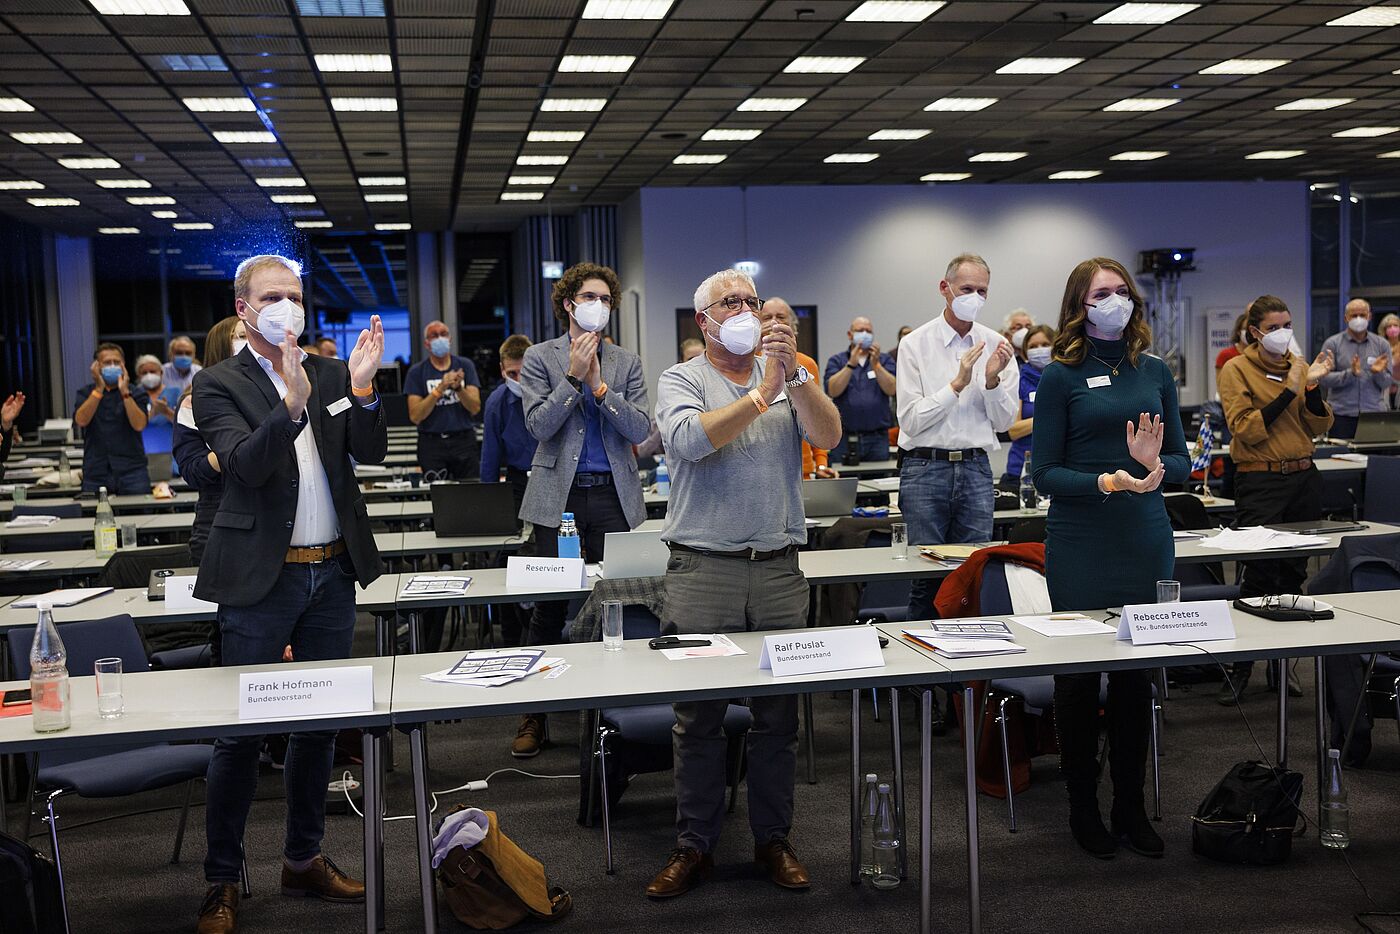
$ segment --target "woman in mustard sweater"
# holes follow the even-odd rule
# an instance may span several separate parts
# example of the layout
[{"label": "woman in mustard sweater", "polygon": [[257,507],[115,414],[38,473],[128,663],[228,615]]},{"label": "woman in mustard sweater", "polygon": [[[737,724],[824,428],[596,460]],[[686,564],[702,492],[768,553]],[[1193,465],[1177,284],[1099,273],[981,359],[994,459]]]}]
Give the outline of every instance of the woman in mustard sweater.
[{"label": "woman in mustard sweater", "polygon": [[[1311,364],[1288,351],[1293,335],[1290,310],[1282,299],[1267,294],[1256,299],[1246,313],[1247,348],[1223,367],[1218,379],[1218,389],[1231,437],[1231,457],[1236,466],[1235,492],[1237,523],[1242,526],[1321,519],[1321,477],[1313,461],[1313,437],[1325,434],[1334,420],[1317,382],[1333,368],[1332,356],[1325,349]],[[1306,558],[1277,559],[1245,562],[1240,594],[1245,597],[1299,592],[1306,577]],[[1218,697],[1221,704],[1235,704],[1248,682],[1254,663],[1236,662]]]}]

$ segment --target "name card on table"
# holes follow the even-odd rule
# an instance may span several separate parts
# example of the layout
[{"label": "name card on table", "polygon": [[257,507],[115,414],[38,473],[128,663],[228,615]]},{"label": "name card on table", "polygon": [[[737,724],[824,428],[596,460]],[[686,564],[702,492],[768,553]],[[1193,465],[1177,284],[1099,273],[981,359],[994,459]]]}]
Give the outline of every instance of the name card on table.
[{"label": "name card on table", "polygon": [[584,559],[578,558],[551,558],[511,556],[507,560],[507,587],[533,590],[568,589],[584,589],[586,575]]},{"label": "name card on table", "polygon": [[214,613],[219,608],[216,603],[195,598],[193,594],[197,579],[197,575],[183,575],[166,578],[165,589],[165,606],[168,611],[189,611],[206,610]]},{"label": "name card on table", "polygon": [[253,720],[288,717],[312,717],[374,710],[373,669],[370,665],[240,674],[239,720]]},{"label": "name card on table", "polygon": [[869,626],[853,626],[842,629],[814,632],[798,631],[765,636],[759,669],[771,669],[775,677],[866,668],[883,667],[885,663],[878,640],[878,633]]},{"label": "name card on table", "polygon": [[1223,600],[1179,602],[1180,603],[1130,605],[1123,607],[1117,633],[1117,640],[1131,639],[1134,645],[1211,641],[1236,638],[1228,602]]}]

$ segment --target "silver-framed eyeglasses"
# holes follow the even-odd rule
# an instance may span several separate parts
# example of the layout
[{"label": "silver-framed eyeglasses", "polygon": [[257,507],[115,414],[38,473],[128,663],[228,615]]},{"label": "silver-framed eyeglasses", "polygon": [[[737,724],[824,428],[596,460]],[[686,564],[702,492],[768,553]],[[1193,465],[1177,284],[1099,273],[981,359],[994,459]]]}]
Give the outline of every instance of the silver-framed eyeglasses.
[{"label": "silver-framed eyeglasses", "polygon": [[573,297],[576,304],[587,304],[597,300],[609,308],[613,305],[613,299],[611,295],[602,295],[591,292],[580,292]]}]

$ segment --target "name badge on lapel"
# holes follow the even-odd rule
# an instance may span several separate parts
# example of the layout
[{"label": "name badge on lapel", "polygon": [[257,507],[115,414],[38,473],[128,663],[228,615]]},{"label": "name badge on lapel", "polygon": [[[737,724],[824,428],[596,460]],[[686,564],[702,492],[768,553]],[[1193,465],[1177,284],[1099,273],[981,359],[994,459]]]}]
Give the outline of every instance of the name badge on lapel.
[{"label": "name badge on lapel", "polygon": [[325,407],[327,412],[330,416],[335,416],[350,408],[351,404],[350,399],[343,397]]}]

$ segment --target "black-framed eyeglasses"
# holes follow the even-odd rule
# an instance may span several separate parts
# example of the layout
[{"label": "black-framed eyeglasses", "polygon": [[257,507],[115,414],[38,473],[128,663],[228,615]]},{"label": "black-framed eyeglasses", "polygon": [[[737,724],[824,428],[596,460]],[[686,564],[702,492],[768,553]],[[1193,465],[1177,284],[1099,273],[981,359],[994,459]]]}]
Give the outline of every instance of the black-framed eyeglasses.
[{"label": "black-framed eyeglasses", "polygon": [[755,314],[764,306],[765,300],[754,297],[743,298],[736,296],[727,296],[703,307],[699,311],[703,313],[716,305],[721,305],[727,310],[732,312],[744,307]]},{"label": "black-framed eyeglasses", "polygon": [[594,301],[598,301],[608,307],[612,307],[613,299],[611,295],[602,295],[591,292],[580,292],[573,297],[576,304],[586,304]]}]

